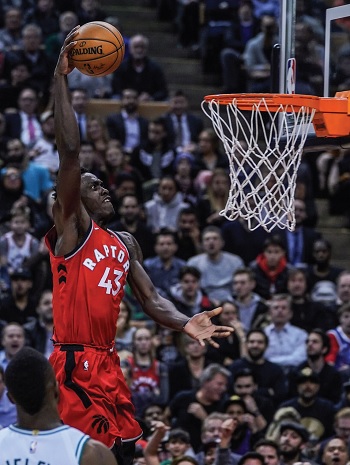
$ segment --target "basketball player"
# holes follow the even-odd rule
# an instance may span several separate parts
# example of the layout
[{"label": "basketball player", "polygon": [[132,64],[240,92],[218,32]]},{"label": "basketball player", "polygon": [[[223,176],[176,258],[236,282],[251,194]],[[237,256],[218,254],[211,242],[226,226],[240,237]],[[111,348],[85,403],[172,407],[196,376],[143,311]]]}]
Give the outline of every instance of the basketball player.
[{"label": "basketball player", "polygon": [[206,341],[217,347],[212,337],[227,337],[230,333],[230,328],[212,325],[211,318],[221,312],[220,308],[198,314],[190,319],[176,310],[172,303],[160,296],[141,265],[142,256],[138,243],[128,232],[118,233],[105,229],[105,225],[115,213],[108,192],[97,177],[89,172],[81,174],[79,160],[79,134],[75,116],[70,103],[66,77],[74,67],[68,59],[69,52],[75,44],[74,39],[79,27],[75,27],[68,35],[63,45],[54,74],[55,94],[55,130],[60,163],[57,179],[57,197],[53,207],[54,228],[47,234],[46,240],[49,248],[53,275],[54,351],[50,358],[55,370],[60,388],[59,412],[64,422],[81,430],[115,450],[119,465],[130,464],[133,458],[134,443],[142,433],[139,425],[134,418],[134,411],[114,346],[115,329],[124,287],[127,278],[133,292],[146,314],[162,325],[174,330],[183,331],[199,341],[203,345]]},{"label": "basketball player", "polygon": [[9,464],[20,463],[32,464],[69,465],[116,465],[116,461],[111,451],[103,444],[92,439],[80,431],[67,425],[62,425],[57,408],[59,392],[53,369],[45,356],[34,349],[25,347],[16,354],[7,367],[5,374],[5,382],[10,400],[16,405],[17,415],[17,423],[1,430],[0,435],[0,446],[2,462]]}]

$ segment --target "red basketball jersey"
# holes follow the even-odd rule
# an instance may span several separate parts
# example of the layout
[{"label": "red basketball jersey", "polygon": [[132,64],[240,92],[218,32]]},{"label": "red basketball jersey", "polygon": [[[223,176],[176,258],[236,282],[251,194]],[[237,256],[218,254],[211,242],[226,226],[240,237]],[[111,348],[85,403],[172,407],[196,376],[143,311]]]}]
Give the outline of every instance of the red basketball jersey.
[{"label": "red basketball jersey", "polygon": [[92,221],[89,229],[83,242],[70,253],[64,256],[55,256],[54,251],[57,238],[56,228],[52,228],[46,235],[46,243],[50,252],[50,258],[53,277],[53,304],[54,326],[53,338],[55,342],[65,344],[81,344],[99,347],[113,347],[120,302],[122,300],[129,267],[129,255],[126,247],[114,232],[104,230]]}]

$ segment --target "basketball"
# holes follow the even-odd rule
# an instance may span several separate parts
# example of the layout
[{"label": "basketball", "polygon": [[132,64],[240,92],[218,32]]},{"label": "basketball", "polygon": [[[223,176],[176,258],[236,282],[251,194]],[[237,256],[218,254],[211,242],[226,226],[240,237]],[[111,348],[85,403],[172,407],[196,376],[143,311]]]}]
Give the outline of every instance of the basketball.
[{"label": "basketball", "polygon": [[84,74],[95,77],[99,77],[107,75],[111,73],[117,69],[123,60],[125,51],[125,46],[123,38],[120,32],[113,26],[108,23],[100,21],[95,21],[84,24],[78,31],[78,35],[74,39],[78,43],[69,51],[69,58],[78,70]]}]

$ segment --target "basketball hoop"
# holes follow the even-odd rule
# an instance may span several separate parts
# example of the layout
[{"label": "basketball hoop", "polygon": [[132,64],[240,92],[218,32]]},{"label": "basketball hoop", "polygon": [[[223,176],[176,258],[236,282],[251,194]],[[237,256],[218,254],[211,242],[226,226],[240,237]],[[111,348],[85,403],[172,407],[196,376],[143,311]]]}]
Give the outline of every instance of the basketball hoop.
[{"label": "basketball hoop", "polygon": [[222,141],[225,152],[229,160],[231,185],[230,192],[225,208],[219,213],[231,221],[240,217],[246,220],[250,230],[254,230],[261,226],[269,232],[277,226],[282,229],[286,228],[293,232],[295,225],[294,202],[297,174],[300,163],[304,145],[312,124],[317,136],[330,137],[350,135],[350,109],[348,93],[343,93],[337,98],[323,98],[314,96],[293,94],[232,94],[210,95],[203,98],[202,109],[211,120],[215,131]]}]

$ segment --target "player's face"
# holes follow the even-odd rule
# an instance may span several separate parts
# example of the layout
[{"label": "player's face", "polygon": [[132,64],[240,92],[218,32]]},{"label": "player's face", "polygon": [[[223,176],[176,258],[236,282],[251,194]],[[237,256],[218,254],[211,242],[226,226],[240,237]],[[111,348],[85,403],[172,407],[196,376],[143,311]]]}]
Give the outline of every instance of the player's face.
[{"label": "player's face", "polygon": [[106,220],[110,218],[114,215],[114,210],[108,190],[103,187],[102,182],[94,175],[90,173],[84,173],[81,178],[81,198],[84,205],[89,215],[94,218]]}]

